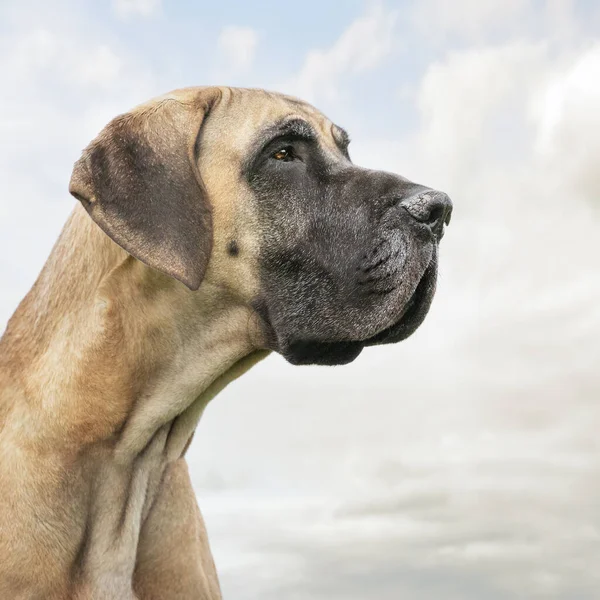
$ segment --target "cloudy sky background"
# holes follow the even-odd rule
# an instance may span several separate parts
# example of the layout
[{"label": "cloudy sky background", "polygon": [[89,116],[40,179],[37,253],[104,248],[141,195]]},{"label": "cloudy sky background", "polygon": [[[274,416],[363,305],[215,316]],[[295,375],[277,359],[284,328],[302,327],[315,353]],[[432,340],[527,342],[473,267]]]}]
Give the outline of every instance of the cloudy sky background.
[{"label": "cloudy sky background", "polygon": [[200,504],[206,518],[226,600],[413,600],[598,599],[600,590],[600,6],[593,0],[428,0],[277,3],[273,2],[124,0],[101,2],[5,0],[0,6],[0,331],[38,273],[75,201],[66,192],[71,168],[83,147],[111,117],[148,98],[179,86],[218,83],[279,89],[308,99],[352,133],[351,155],[358,164],[395,171],[449,193],[455,203],[454,218],[442,245],[439,290],[427,322],[409,341],[395,347],[368,350],[352,365],[340,368],[293,368],[274,355],[232,385],[208,407],[188,456]]}]

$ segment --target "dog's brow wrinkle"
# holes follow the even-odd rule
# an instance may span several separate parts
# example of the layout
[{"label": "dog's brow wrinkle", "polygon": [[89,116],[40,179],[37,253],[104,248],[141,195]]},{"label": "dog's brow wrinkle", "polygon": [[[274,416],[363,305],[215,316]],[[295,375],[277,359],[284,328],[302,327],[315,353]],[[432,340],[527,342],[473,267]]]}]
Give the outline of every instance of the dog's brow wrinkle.
[{"label": "dog's brow wrinkle", "polygon": [[301,118],[296,116],[288,116],[281,121],[268,128],[264,133],[263,139],[265,140],[265,143],[282,136],[293,136],[306,139],[311,141],[317,139],[317,135],[313,127],[308,122]]},{"label": "dog's brow wrinkle", "polygon": [[229,92],[227,95],[226,102],[226,106],[229,107],[232,103],[234,100],[236,96],[236,92],[232,87],[228,87],[225,89]]},{"label": "dog's brow wrinkle", "polygon": [[313,128],[306,122],[302,120],[294,120],[289,124],[290,132],[304,137],[314,137],[315,135]]},{"label": "dog's brow wrinkle", "polygon": [[331,128],[333,137],[337,144],[344,148],[348,146],[350,142],[350,137],[347,131],[343,128],[333,123]]}]

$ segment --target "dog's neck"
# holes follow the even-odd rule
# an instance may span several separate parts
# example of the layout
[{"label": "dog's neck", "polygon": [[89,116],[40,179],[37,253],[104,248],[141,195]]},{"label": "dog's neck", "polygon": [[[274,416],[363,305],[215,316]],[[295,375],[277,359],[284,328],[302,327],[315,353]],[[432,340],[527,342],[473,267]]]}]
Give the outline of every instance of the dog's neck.
[{"label": "dog's neck", "polygon": [[165,465],[183,455],[206,404],[224,386],[265,355],[255,351],[249,326],[252,322],[250,311],[223,291],[207,283],[193,294],[182,285],[148,269],[111,242],[78,206],[73,213],[36,284],[12,318],[0,346],[0,425],[4,455],[0,457],[0,469],[9,472],[30,448],[34,457],[45,457],[46,464],[25,465],[33,479],[47,479],[40,487],[49,497],[39,499],[39,514],[51,524],[57,521],[57,512],[63,515],[48,541],[66,550],[65,558],[90,588],[121,585],[127,587],[131,583],[140,528],[153,502]]}]

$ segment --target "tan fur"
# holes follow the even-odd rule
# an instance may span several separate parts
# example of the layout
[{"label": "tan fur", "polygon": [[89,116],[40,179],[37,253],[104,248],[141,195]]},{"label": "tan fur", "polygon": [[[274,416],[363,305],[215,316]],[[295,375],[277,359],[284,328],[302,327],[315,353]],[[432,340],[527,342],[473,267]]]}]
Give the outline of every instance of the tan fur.
[{"label": "tan fur", "polygon": [[[299,114],[312,121],[331,145],[331,124],[312,108],[285,97],[259,91],[222,88],[202,131],[198,166],[212,207],[213,248],[204,280],[197,292],[133,259],[101,230],[77,204],[35,285],[10,320],[0,348],[0,599],[159,600],[220,599],[219,585],[183,455],[206,404],[222,387],[264,356],[257,322],[250,303],[257,290],[258,223],[240,176],[240,166],[255,131],[286,115]],[[160,111],[165,102],[194,103],[204,91],[195,88],[177,91],[133,110],[137,118]],[[227,243],[235,237],[244,251],[234,259],[227,255]]]}]

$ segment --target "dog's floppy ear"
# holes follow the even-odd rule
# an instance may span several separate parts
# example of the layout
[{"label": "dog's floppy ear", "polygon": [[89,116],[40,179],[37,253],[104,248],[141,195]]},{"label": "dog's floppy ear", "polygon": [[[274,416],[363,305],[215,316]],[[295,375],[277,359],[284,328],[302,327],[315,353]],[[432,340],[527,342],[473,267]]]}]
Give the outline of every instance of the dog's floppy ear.
[{"label": "dog's floppy ear", "polygon": [[212,247],[212,211],[197,167],[198,139],[203,120],[220,96],[219,88],[199,88],[181,95],[165,97],[114,119],[84,151],[74,167],[69,189],[105,233],[130,254],[144,263],[177,279],[193,290],[198,289],[206,271]]}]

